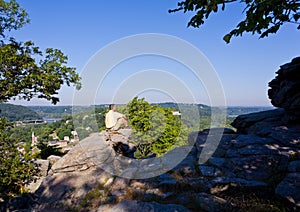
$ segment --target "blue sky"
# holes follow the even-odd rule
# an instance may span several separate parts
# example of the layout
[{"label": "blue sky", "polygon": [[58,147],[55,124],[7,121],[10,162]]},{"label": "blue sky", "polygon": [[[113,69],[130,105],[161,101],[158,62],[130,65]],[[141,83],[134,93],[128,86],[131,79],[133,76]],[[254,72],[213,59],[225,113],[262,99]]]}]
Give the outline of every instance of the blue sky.
[{"label": "blue sky", "polygon": [[[153,0],[149,1],[133,0],[126,1],[122,0],[114,1],[92,0],[83,1],[75,0],[49,0],[37,1],[19,0],[20,5],[29,13],[31,23],[20,30],[12,34],[20,40],[32,40],[43,49],[49,47],[60,48],[69,58],[69,65],[77,68],[78,73],[82,73],[85,66],[93,55],[106,45],[124,37],[142,33],[160,33],[175,36],[187,41],[199,49],[208,59],[215,69],[222,83],[228,105],[251,106],[270,105],[267,95],[267,83],[273,78],[280,65],[290,61],[294,57],[299,56],[300,42],[300,31],[296,31],[296,26],[289,24],[285,26],[275,35],[271,35],[265,39],[260,39],[256,36],[246,34],[242,37],[233,38],[230,44],[226,44],[221,38],[238,24],[243,16],[242,11],[243,9],[239,3],[233,3],[228,6],[225,12],[214,14],[201,29],[187,28],[187,23],[192,14],[184,14],[180,12],[175,14],[169,14],[168,10],[176,7],[177,1],[171,1]],[[133,74],[133,70],[150,69],[166,69],[168,62],[145,57],[139,59],[135,62],[126,62],[120,65],[119,69],[124,69],[126,73],[123,77]],[[179,68],[174,62],[169,64],[172,70],[167,70],[195,86],[190,87],[195,92],[202,96],[196,101],[204,101],[199,103],[209,104],[208,98],[205,96],[202,85],[195,85],[191,74],[181,75],[174,69]],[[73,89],[64,86],[59,93],[61,101],[58,105],[72,105]],[[150,101],[159,101],[170,100],[162,95],[149,92]],[[118,68],[113,73],[106,86],[118,84]],[[50,103],[40,100],[34,100],[30,102],[15,101],[19,104],[44,105]],[[96,103],[108,103],[109,99],[99,98]],[[183,98],[178,100],[183,102],[187,101]]]}]

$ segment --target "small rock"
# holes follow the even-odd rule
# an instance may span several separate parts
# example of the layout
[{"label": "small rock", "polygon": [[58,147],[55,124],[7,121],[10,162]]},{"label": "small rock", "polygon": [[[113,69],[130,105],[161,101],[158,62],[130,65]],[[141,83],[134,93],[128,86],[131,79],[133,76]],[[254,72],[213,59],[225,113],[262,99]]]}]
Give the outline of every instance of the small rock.
[{"label": "small rock", "polygon": [[44,177],[46,177],[48,173],[50,163],[49,160],[43,160],[39,159],[35,161],[35,164],[37,164],[39,170],[39,174]]},{"label": "small rock", "polygon": [[256,189],[260,188],[263,190],[264,190],[269,187],[268,186],[266,183],[259,181],[250,180],[246,180],[241,178],[219,177],[216,177],[208,183],[206,185],[207,191],[208,191],[212,194],[218,193],[224,191],[228,189],[232,186],[237,187],[244,187]]},{"label": "small rock", "polygon": [[162,193],[160,196],[164,199],[165,199],[175,194],[173,193],[175,192],[164,192],[166,193]]},{"label": "small rock", "polygon": [[207,178],[203,177],[199,177],[197,178],[185,178],[183,179],[185,184],[188,186],[188,190],[193,190],[197,192],[203,191],[206,190],[207,186],[207,185],[209,181]]},{"label": "small rock", "polygon": [[102,186],[107,187],[111,186],[114,180],[113,178],[109,178],[105,183],[105,184]]},{"label": "small rock", "polygon": [[230,206],[230,203],[229,203],[224,199],[205,193],[198,193],[196,197],[196,201],[198,205],[202,210],[206,211],[215,212],[219,211],[223,211],[226,209],[228,210]]},{"label": "small rock", "polygon": [[50,156],[46,159],[50,162],[50,166],[53,166],[57,161],[61,159],[61,157],[60,156],[52,155]]},{"label": "small rock", "polygon": [[122,196],[126,194],[126,191],[124,190],[116,190],[109,192],[114,196],[118,197]]},{"label": "small rock", "polygon": [[210,166],[206,166],[200,165],[199,168],[200,171],[203,176],[210,177],[214,176],[215,172],[215,168]]},{"label": "small rock", "polygon": [[113,183],[110,188],[111,191],[126,189],[128,186],[130,182],[130,179],[126,178],[116,177]]}]

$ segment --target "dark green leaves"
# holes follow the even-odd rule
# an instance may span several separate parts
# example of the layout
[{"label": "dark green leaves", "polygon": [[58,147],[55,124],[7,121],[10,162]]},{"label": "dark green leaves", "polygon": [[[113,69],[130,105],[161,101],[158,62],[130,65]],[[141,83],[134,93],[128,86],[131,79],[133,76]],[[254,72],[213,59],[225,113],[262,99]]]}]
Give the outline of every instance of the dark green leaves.
[{"label": "dark green leaves", "polygon": [[12,0],[8,2],[4,1],[5,0],[0,0],[0,36],[4,37],[6,31],[16,30],[20,28],[29,22],[28,14],[26,13],[24,9],[20,8],[19,4],[16,1]]},{"label": "dark green leaves", "polygon": [[17,98],[28,100],[28,101],[34,97],[46,99],[55,104],[59,101],[57,95],[60,88],[65,84],[68,86],[73,85],[80,89],[80,76],[75,72],[75,68],[69,67],[67,66],[68,58],[60,50],[49,48],[44,53],[37,48],[32,41],[22,42],[18,42],[13,38],[6,38],[5,33],[12,30],[16,30],[20,28],[25,24],[29,22],[28,16],[24,9],[20,8],[19,4],[13,0],[8,2],[0,0],[0,37],[2,37],[0,44],[0,101],[7,101],[11,99]]},{"label": "dark green leaves", "polygon": [[178,8],[173,10],[169,10],[169,12],[177,12],[183,10],[184,14],[189,11],[197,13],[189,20],[188,26],[199,27],[204,24],[204,20],[209,18],[212,12],[217,12],[219,5],[223,11],[225,8],[225,4],[236,2],[246,5],[243,11],[246,15],[244,20],[243,20],[229,33],[223,37],[224,41],[228,44],[233,36],[242,36],[244,32],[248,33],[257,34],[262,38],[266,37],[270,34],[276,33],[284,23],[293,23],[298,25],[297,29],[300,29],[300,23],[298,22],[300,17],[300,4],[299,0],[243,0],[239,1],[235,0],[186,0],[178,3]]},{"label": "dark green leaves", "polygon": [[57,97],[57,92],[63,84],[67,84],[69,87],[72,83],[80,88],[79,75],[75,72],[75,68],[67,67],[67,57],[59,49],[46,49],[45,58],[38,61],[36,58],[43,56],[42,52],[31,42],[19,43],[13,40],[12,39],[9,43],[0,45],[0,101],[6,101],[12,98],[18,97],[22,99],[29,100],[34,97],[43,98],[48,100],[55,104],[60,100]]}]

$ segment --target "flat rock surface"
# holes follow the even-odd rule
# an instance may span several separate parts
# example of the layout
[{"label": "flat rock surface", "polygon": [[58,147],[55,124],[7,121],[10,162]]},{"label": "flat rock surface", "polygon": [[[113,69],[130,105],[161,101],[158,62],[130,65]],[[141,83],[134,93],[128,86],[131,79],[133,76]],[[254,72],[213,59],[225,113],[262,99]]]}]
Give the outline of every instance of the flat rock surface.
[{"label": "flat rock surface", "polygon": [[161,211],[168,212],[186,212],[191,211],[181,205],[171,204],[161,204],[154,202],[146,202],[136,201],[132,201],[124,200],[126,201],[122,201],[107,211],[110,212],[125,212],[134,211],[153,212],[157,212]]}]

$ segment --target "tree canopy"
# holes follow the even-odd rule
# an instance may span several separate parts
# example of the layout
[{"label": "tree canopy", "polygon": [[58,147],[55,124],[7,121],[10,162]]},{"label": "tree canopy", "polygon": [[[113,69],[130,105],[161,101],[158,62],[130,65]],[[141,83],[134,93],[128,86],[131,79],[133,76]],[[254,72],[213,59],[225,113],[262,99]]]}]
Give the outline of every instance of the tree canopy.
[{"label": "tree canopy", "polygon": [[72,84],[80,88],[80,76],[75,72],[75,68],[69,67],[67,65],[68,57],[59,49],[48,48],[43,52],[31,41],[21,42],[16,40],[12,37],[8,37],[8,32],[19,29],[29,22],[28,14],[20,6],[16,1],[12,0],[8,2],[0,0],[0,68],[0,101],[6,101],[18,97],[21,99],[29,100],[35,97],[46,99],[55,104],[59,101],[57,94],[62,85],[66,84],[69,86]]},{"label": "tree canopy", "polygon": [[126,113],[128,116],[130,125],[133,129],[132,140],[137,147],[137,153],[141,158],[145,157],[151,153],[156,153],[157,155],[161,155],[175,147],[180,146],[186,144],[187,131],[187,127],[182,123],[180,118],[173,115],[171,109],[167,108],[163,108],[157,105],[151,105],[143,98],[139,99],[135,96],[126,106]]},{"label": "tree canopy", "polygon": [[199,27],[205,23],[205,20],[209,18],[212,13],[217,13],[220,9],[224,11],[227,4],[234,3],[239,3],[244,5],[244,10],[242,11],[245,15],[245,18],[231,31],[223,37],[225,42],[229,43],[233,35],[234,36],[242,36],[243,33],[247,33],[258,34],[262,38],[267,37],[269,34],[277,32],[283,24],[290,23],[296,24],[298,31],[300,28],[300,24],[299,20],[300,16],[300,0],[208,0],[185,0],[178,3],[178,8],[170,10],[168,12],[174,12],[183,11],[184,13],[191,12],[197,13],[192,17],[188,23],[188,26],[195,27]]}]

